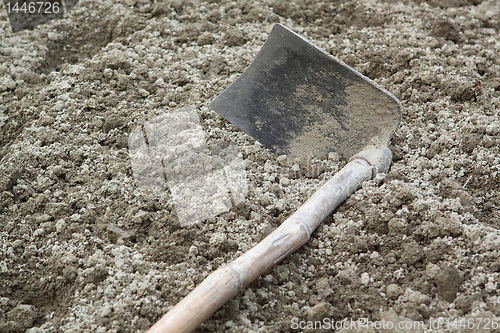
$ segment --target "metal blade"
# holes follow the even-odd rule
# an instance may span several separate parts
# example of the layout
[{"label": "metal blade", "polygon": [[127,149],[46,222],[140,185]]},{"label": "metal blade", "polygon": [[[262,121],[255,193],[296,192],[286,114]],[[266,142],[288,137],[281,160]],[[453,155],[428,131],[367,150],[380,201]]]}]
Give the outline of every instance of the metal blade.
[{"label": "metal blade", "polygon": [[332,151],[340,153],[347,159],[369,144],[387,145],[400,120],[401,106],[399,102],[392,94],[377,86],[370,80],[317,47],[281,24],[276,24],[256,58],[243,74],[212,102],[211,106],[216,112],[278,154],[286,154],[294,156],[321,156]]}]

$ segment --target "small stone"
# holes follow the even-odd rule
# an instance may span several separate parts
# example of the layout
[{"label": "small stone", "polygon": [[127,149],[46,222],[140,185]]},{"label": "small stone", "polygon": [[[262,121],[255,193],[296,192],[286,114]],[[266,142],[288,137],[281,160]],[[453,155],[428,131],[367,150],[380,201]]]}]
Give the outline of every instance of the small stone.
[{"label": "small stone", "polygon": [[270,193],[265,193],[267,194],[263,195],[260,201],[261,205],[265,207],[271,205],[273,203],[273,199]]},{"label": "small stone", "polygon": [[289,280],[290,272],[289,268],[287,266],[281,265],[274,269],[275,276],[277,277],[280,282],[288,281]]},{"label": "small stone", "polygon": [[70,282],[74,281],[78,275],[77,270],[74,266],[68,265],[63,270],[63,275],[66,280]]},{"label": "small stone", "polygon": [[276,160],[280,165],[282,164],[286,161],[287,157],[288,156],[284,154],[279,156],[278,156]]},{"label": "small stone", "polygon": [[38,224],[40,224],[51,220],[52,218],[53,217],[47,214],[43,214],[39,216],[35,219]]},{"label": "small stone", "polygon": [[[390,309],[390,310],[380,312],[380,320],[384,320],[386,322],[391,322],[396,327],[400,320],[400,319],[394,309]],[[396,331],[394,332],[399,332],[397,331]]]},{"label": "small stone", "polygon": [[33,233],[33,237],[37,237],[42,236],[45,232],[46,231],[42,228],[37,228]]},{"label": "small stone", "polygon": [[21,304],[10,310],[7,314],[7,319],[16,323],[18,328],[24,330],[32,326],[34,321],[36,318],[36,313],[34,307],[31,305]]},{"label": "small stone", "polygon": [[92,109],[98,108],[97,107],[98,105],[95,99],[93,98],[89,98],[91,99],[88,99],[86,104],[87,108]]},{"label": "small stone", "polygon": [[498,121],[496,121],[492,123],[488,125],[487,125],[485,129],[487,134],[492,135],[496,135],[500,133],[500,122]]},{"label": "small stone", "polygon": [[431,303],[431,298],[428,296],[418,291],[416,291],[409,295],[409,301],[417,305],[426,304],[424,305],[429,305],[430,301]]},{"label": "small stone", "polygon": [[199,252],[197,247],[193,245],[189,248],[189,256],[194,256],[198,255]]},{"label": "small stone", "polygon": [[16,249],[23,247],[23,240],[19,239],[15,240],[12,244],[13,248]]},{"label": "small stone", "polygon": [[366,238],[364,237],[355,237],[352,243],[349,247],[350,250],[354,253],[358,253],[367,252],[368,250],[368,242]]},{"label": "small stone", "polygon": [[450,305],[450,303],[444,300],[439,300],[436,305],[436,309],[439,311],[447,311],[449,309]]},{"label": "small stone", "polygon": [[378,173],[373,179],[375,183],[377,186],[381,186],[383,183],[385,179],[387,174],[383,173]]},{"label": "small stone", "polygon": [[33,327],[28,329],[24,332],[27,333],[41,333],[45,332],[41,329],[37,327]]},{"label": "small stone", "polygon": [[210,239],[209,243],[213,246],[218,246],[225,242],[227,239],[227,235],[224,233],[220,233],[220,232],[218,233],[214,233]]},{"label": "small stone", "polygon": [[455,308],[462,311],[462,313],[468,313],[471,309],[472,304],[477,300],[482,299],[482,298],[479,294],[467,295],[463,295],[463,294],[455,298],[454,302],[455,306]]},{"label": "small stone", "polygon": [[47,34],[47,38],[52,41],[56,41],[62,36],[59,33],[55,32],[50,32]]},{"label": "small stone", "polygon": [[433,279],[438,275],[441,270],[436,264],[430,263],[426,266],[426,268],[425,275]]},{"label": "small stone", "polygon": [[150,93],[146,90],[142,88],[140,88],[139,87],[138,92],[142,97],[146,97],[150,95]]},{"label": "small stone", "polygon": [[243,35],[241,31],[234,29],[228,29],[230,30],[226,31],[225,38],[225,42],[227,46],[231,47],[236,46],[240,46],[246,43],[246,39]]},{"label": "small stone", "polygon": [[7,306],[10,300],[9,298],[5,297],[0,297],[0,307],[4,308],[5,307]]},{"label": "small stone", "polygon": [[290,180],[288,178],[284,177],[282,177],[281,179],[280,177],[279,184],[283,186],[288,186],[290,184]]},{"label": "small stone", "polygon": [[488,293],[492,293],[496,292],[497,288],[497,287],[496,283],[490,281],[484,285],[484,290]]},{"label": "small stone", "polygon": [[402,262],[407,264],[408,265],[414,265],[419,262],[421,262],[425,258],[425,254],[423,250],[420,245],[413,241],[404,245],[404,251],[402,256],[401,259]]},{"label": "small stone", "polygon": [[55,120],[53,117],[47,116],[43,116],[38,120],[38,124],[41,126],[47,126],[52,124],[56,121]]},{"label": "small stone", "polygon": [[286,201],[282,199],[280,199],[275,205],[276,208],[278,212],[282,212],[286,209],[287,205]]},{"label": "small stone", "polygon": [[412,303],[407,303],[402,306],[402,310],[400,314],[401,318],[406,318],[410,319],[414,321],[420,321],[423,319],[422,315],[419,311],[417,305],[416,305]]},{"label": "small stone", "polygon": [[215,10],[210,11],[207,16],[208,20],[212,23],[217,23],[221,20],[222,16],[220,12],[218,10],[214,9]]},{"label": "small stone", "polygon": [[53,109],[56,111],[62,111],[64,109],[65,105],[64,101],[57,101],[55,104]]},{"label": "small stone", "polygon": [[250,219],[253,220],[260,220],[261,218],[261,214],[257,213],[259,212],[251,211],[250,214]]},{"label": "small stone", "polygon": [[[283,192],[282,187],[278,184],[271,184],[268,188],[268,192],[273,193],[276,197],[280,197],[281,196]],[[271,176],[269,179],[270,183],[271,182],[273,181],[270,179],[274,178]]]},{"label": "small stone", "polygon": [[452,303],[456,296],[456,295],[460,288],[460,275],[458,269],[454,267],[450,266],[443,266],[440,272],[436,275],[435,280],[438,294],[445,300]]},{"label": "small stone", "polygon": [[370,282],[370,278],[369,274],[365,272],[366,273],[362,273],[360,279],[361,284],[366,285],[368,285]]},{"label": "small stone", "polygon": [[402,288],[395,284],[389,284],[387,287],[386,293],[388,298],[393,299],[397,299],[403,292]]},{"label": "small stone", "polygon": [[104,125],[104,130],[106,133],[113,129],[118,128],[122,125],[122,121],[118,116],[112,115],[106,118]]},{"label": "small stone", "polygon": [[332,307],[332,305],[328,303],[324,302],[321,302],[306,310],[305,313],[306,318],[313,321],[318,320],[322,320],[322,319],[327,317]]},{"label": "small stone", "polygon": [[396,188],[393,194],[395,195],[393,196],[399,199],[403,202],[405,202],[405,203],[410,201],[413,200],[413,194],[410,188],[406,186],[400,186]]},{"label": "small stone", "polygon": [[330,152],[328,155],[328,159],[335,163],[339,162],[341,159],[340,155],[338,153],[334,152]]},{"label": "small stone", "polygon": [[328,281],[328,278],[324,277],[323,277],[316,282],[316,288],[319,296],[323,298],[325,298],[329,296],[333,291]]},{"label": "small stone", "polygon": [[500,272],[500,261],[495,261],[497,262],[493,262],[490,267],[493,272]]},{"label": "small stone", "polygon": [[339,271],[337,276],[345,286],[346,285],[352,284],[355,280],[355,274],[352,270],[348,269],[347,269]]},{"label": "small stone", "polygon": [[141,224],[146,221],[148,220],[148,213],[142,210],[139,210],[132,219],[132,222],[137,225]]},{"label": "small stone", "polygon": [[65,168],[64,167],[60,165],[56,165],[52,170],[52,172],[55,176],[60,177],[64,176],[66,172]]},{"label": "small stone", "polygon": [[110,317],[112,314],[113,310],[111,305],[106,305],[102,308],[101,312],[101,316],[104,317]]},{"label": "small stone", "polygon": [[56,222],[56,228],[57,232],[61,232],[65,229],[67,225],[65,221],[66,220],[61,219]]},{"label": "small stone", "polygon": [[168,12],[168,7],[166,3],[157,3],[159,2],[155,3],[154,4],[150,13],[151,13],[151,16],[154,17],[162,15]]},{"label": "small stone", "polygon": [[14,89],[16,85],[14,80],[8,75],[6,75],[2,78],[0,78],[0,92],[1,92]]},{"label": "small stone", "polygon": [[451,81],[445,84],[444,88],[446,92],[451,98],[451,100],[455,102],[464,101],[468,101],[474,99],[476,96],[476,92],[472,83],[467,80],[462,81]]},{"label": "small stone", "polygon": [[433,222],[438,228],[437,236],[443,237],[445,236],[449,236],[456,237],[462,234],[460,223],[459,221],[455,219],[442,217],[438,217],[435,221],[436,222]]},{"label": "small stone", "polygon": [[[492,88],[496,91],[500,91],[500,78],[492,78],[487,84],[487,86]],[[1,69],[0,72],[1,74]]]},{"label": "small stone", "polygon": [[388,229],[390,233],[395,234],[407,234],[408,230],[408,224],[405,218],[392,218],[388,223]]},{"label": "small stone", "polygon": [[200,46],[211,44],[215,41],[215,39],[212,34],[208,32],[205,32],[199,36],[197,40],[197,44]]}]

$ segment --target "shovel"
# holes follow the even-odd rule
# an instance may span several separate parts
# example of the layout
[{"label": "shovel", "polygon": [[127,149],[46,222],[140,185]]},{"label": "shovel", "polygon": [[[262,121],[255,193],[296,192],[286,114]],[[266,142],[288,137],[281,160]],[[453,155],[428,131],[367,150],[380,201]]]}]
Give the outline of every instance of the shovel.
[{"label": "shovel", "polygon": [[313,156],[323,156],[333,151],[342,154],[348,162],[339,172],[316,192],[292,215],[275,230],[251,249],[232,262],[217,269],[155,324],[148,332],[191,332],[225,303],[262,274],[307,242],[315,228],[336,208],[367,181],[380,172],[387,172],[392,159],[388,144],[400,121],[401,105],[394,96],[354,70],[339,61],[282,25],[276,24],[256,58],[243,74],[212,102],[211,106],[216,112],[278,154],[285,154],[296,157]]}]

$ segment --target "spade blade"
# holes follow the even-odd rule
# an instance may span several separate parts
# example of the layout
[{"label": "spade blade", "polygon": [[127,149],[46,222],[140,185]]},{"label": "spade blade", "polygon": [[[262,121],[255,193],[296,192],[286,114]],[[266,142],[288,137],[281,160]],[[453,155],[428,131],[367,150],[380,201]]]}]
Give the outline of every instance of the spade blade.
[{"label": "spade blade", "polygon": [[401,106],[398,100],[391,94],[367,78],[312,44],[302,37],[280,24],[276,24],[262,48],[255,59],[242,75],[211,103],[211,108],[229,121],[278,154],[285,154],[300,157],[319,157],[333,151],[341,154],[348,159],[369,144],[380,145],[387,145],[400,120]]}]

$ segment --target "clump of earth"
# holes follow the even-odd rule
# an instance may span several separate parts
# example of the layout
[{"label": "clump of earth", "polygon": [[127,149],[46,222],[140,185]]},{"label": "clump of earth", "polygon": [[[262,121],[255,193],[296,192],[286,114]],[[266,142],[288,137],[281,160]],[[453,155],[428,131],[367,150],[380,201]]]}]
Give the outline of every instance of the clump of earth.
[{"label": "clump of earth", "polygon": [[[278,156],[212,111],[208,104],[243,72],[259,51],[274,24],[279,21],[393,93],[403,104],[402,121],[390,144],[394,159],[390,171],[369,181],[326,219],[307,244],[255,281],[202,324],[197,332],[297,332],[295,322],[368,318],[372,321],[401,321],[472,320],[475,324],[500,317],[500,56],[500,2],[492,0],[404,1],[240,1],[224,2],[177,0],[156,3],[147,0],[83,1],[63,17],[30,30],[12,34],[4,6],[0,11],[0,294],[0,332],[144,332],[216,268],[237,258],[268,234],[346,163],[340,155],[333,153],[313,159]],[[208,146],[226,142],[241,149],[248,189],[244,199],[223,213],[181,227],[170,189],[138,187],[128,152],[128,134],[151,119],[189,105],[195,106]],[[475,332],[480,329],[467,327],[462,331]]]}]

